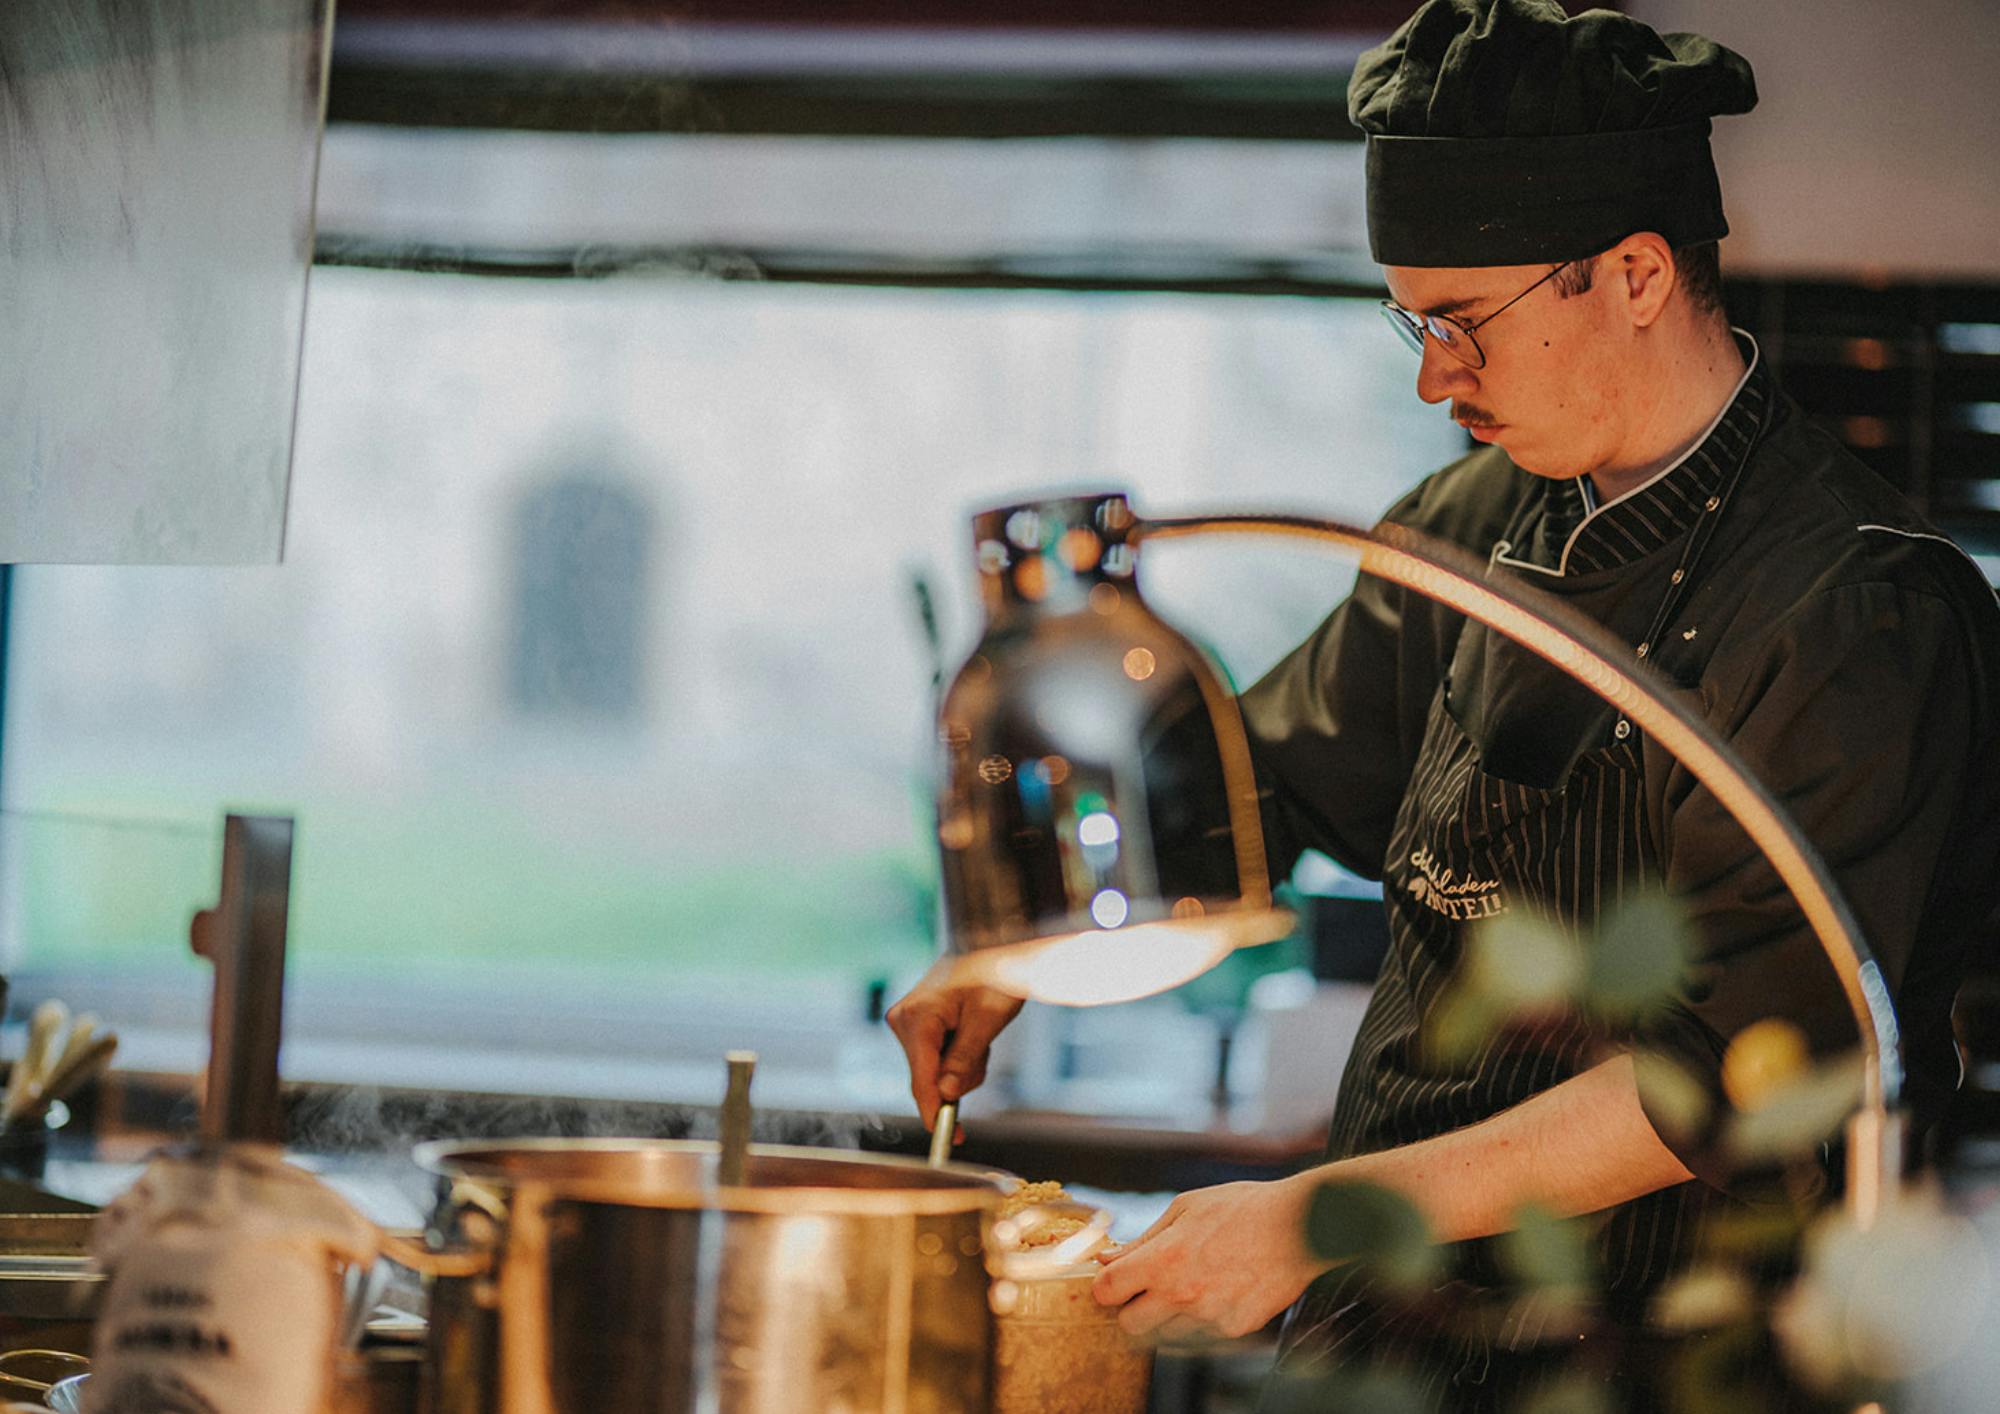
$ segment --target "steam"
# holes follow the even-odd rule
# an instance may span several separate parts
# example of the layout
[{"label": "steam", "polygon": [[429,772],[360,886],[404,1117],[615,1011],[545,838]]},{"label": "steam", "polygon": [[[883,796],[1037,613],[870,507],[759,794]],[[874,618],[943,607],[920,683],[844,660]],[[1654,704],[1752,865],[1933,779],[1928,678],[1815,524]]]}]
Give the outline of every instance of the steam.
[{"label": "steam", "polygon": [[[290,1093],[289,1142],[294,1150],[315,1156],[314,1167],[331,1176],[345,1173],[372,1196],[363,1199],[364,1209],[389,1226],[418,1226],[434,1208],[437,1176],[417,1165],[412,1150],[428,1141],[510,1141],[534,1138],[627,1139],[715,1139],[718,1119],[717,1107],[539,1097],[511,1097],[362,1087],[303,1088]],[[873,1146],[890,1131],[880,1116],[835,1112],[772,1111],[753,1114],[752,1143],[849,1151]]]},{"label": "steam", "polygon": [[[293,1101],[289,1143],[303,1151],[317,1153],[406,1153],[419,1143],[437,1140],[551,1138],[715,1139],[718,1120],[716,1107],[550,1097],[506,1097],[359,1087],[302,1090]],[[754,1143],[847,1150],[875,1147],[892,1131],[883,1118],[873,1114],[769,1110],[753,1114],[752,1137]]]},{"label": "steam", "polygon": [[[701,145],[704,140],[590,133],[472,132],[445,129],[395,130],[365,123],[334,125],[324,137],[318,187],[318,263],[425,273],[462,273],[590,280],[629,276],[696,282],[756,282],[768,277],[756,255],[729,226],[689,221],[675,209],[638,194],[712,185],[741,155]],[[561,187],[565,200],[547,200],[551,187]]]}]

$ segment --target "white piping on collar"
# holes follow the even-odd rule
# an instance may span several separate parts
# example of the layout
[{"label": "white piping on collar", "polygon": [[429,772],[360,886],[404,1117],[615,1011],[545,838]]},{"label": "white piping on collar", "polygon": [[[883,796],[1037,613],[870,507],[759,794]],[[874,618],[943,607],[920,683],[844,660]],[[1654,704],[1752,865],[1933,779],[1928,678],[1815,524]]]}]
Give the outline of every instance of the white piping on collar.
[{"label": "white piping on collar", "polygon": [[[1889,534],[1913,540],[1933,541],[1944,545],[1955,551],[1970,564],[1977,575],[1984,581],[1987,577],[1985,571],[1973,556],[1955,541],[1940,533],[1915,531],[1879,523],[1858,523],[1855,528],[1858,532],[1876,532]],[[1996,597],[2000,597],[2000,586],[1990,586],[1995,588]]]},{"label": "white piping on collar", "polygon": [[1594,497],[1586,486],[1584,503],[1591,508],[1566,539],[1557,567],[1552,569],[1512,557],[1506,553],[1513,546],[1504,540],[1494,547],[1488,563],[1502,563],[1513,569],[1528,570],[1555,578],[1564,577],[1572,548],[1590,522],[1610,509],[1652,487],[1679,468],[1705,443],[1734,405],[1758,364],[1761,352],[1756,339],[1746,330],[1731,325],[1731,333],[1749,345],[1750,356],[1743,374],[1712,420],[1678,457],[1654,475],[1611,500],[1593,504]]}]

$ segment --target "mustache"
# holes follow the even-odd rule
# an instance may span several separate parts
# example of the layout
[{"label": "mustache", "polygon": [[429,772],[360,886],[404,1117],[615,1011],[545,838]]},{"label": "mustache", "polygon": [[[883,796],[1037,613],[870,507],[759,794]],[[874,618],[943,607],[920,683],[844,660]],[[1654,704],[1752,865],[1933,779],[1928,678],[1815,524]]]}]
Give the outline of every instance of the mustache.
[{"label": "mustache", "polygon": [[1474,405],[1454,402],[1451,411],[1451,418],[1465,426],[1491,427],[1499,425],[1499,421],[1489,412]]}]

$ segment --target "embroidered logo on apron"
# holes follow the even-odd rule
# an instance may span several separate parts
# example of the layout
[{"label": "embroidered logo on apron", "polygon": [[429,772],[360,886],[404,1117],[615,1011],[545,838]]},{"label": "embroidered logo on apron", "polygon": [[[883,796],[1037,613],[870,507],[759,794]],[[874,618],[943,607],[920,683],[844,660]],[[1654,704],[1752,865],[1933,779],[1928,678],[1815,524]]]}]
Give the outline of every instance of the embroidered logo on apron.
[{"label": "embroidered logo on apron", "polygon": [[1457,870],[1442,865],[1428,847],[1419,847],[1408,858],[1414,872],[1404,885],[1416,900],[1444,917],[1457,922],[1494,916],[1507,910],[1500,881],[1458,876]]}]

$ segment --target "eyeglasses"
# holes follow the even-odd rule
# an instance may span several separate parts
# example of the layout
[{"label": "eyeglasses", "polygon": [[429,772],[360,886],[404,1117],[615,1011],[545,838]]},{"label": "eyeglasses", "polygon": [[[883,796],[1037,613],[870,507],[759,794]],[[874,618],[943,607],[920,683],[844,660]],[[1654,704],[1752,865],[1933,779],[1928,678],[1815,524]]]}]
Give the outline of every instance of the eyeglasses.
[{"label": "eyeglasses", "polygon": [[1566,261],[1553,268],[1528,287],[1486,316],[1467,325],[1447,315],[1422,314],[1406,309],[1392,301],[1382,301],[1382,311],[1405,344],[1421,356],[1426,334],[1447,354],[1473,369],[1484,368],[1486,358],[1473,332],[1490,322],[1574,262]]}]

